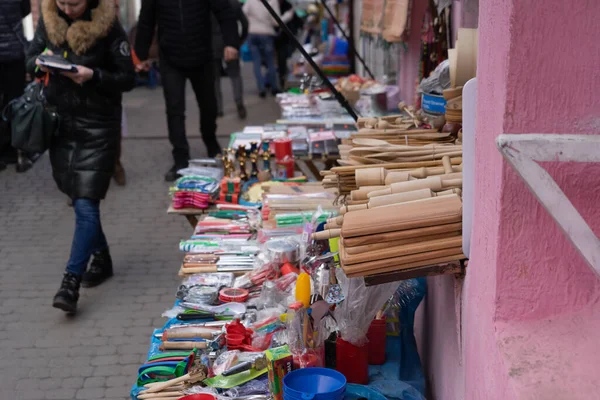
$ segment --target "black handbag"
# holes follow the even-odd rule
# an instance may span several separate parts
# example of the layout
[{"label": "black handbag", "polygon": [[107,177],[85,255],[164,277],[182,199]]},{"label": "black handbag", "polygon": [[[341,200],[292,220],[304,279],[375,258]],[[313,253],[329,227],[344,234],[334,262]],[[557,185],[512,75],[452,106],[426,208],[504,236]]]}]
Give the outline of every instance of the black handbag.
[{"label": "black handbag", "polygon": [[59,116],[56,111],[55,107],[49,105],[45,97],[45,85],[43,81],[34,81],[26,87],[23,95],[11,101],[5,108],[2,113],[2,119],[10,124],[11,138],[11,143],[13,148],[29,153],[42,153],[50,147],[54,138],[58,132],[59,122]]}]

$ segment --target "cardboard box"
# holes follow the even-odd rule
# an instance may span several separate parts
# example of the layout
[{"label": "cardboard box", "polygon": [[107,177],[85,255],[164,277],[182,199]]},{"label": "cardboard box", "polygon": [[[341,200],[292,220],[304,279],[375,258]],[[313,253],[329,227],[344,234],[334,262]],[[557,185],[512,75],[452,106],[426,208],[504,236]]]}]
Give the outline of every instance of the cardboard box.
[{"label": "cardboard box", "polygon": [[283,379],[286,374],[292,371],[293,365],[293,357],[287,345],[285,345],[280,347],[269,349],[264,352],[268,362],[268,374],[270,390],[273,395],[274,400],[283,400]]}]

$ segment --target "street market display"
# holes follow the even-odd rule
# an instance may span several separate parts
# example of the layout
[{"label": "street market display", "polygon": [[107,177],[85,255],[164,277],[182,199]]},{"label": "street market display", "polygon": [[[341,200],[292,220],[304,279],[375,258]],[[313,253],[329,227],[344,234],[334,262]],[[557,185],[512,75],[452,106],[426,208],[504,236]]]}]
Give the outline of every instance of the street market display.
[{"label": "street market display", "polygon": [[[192,235],[178,243],[183,257],[178,273],[181,278],[174,306],[162,314],[168,321],[153,333],[146,363],[138,370],[138,379],[131,392],[131,399],[182,399],[223,400],[229,398],[253,400],[350,399],[424,399],[425,383],[412,329],[400,329],[414,325],[414,313],[425,294],[429,266],[460,263],[465,258],[462,252],[462,149],[456,130],[441,133],[419,112],[400,104],[403,114],[357,120],[356,129],[332,137],[328,146],[338,148],[340,166],[320,170],[323,182],[312,182],[296,173],[298,153],[312,148],[309,135],[302,135],[297,126],[276,125],[246,128],[245,132],[233,136],[219,163],[192,162],[171,190],[173,208],[196,209],[201,217],[194,225]],[[409,271],[412,278],[389,278],[388,274]],[[371,277],[386,276],[386,280],[372,284]]]}]

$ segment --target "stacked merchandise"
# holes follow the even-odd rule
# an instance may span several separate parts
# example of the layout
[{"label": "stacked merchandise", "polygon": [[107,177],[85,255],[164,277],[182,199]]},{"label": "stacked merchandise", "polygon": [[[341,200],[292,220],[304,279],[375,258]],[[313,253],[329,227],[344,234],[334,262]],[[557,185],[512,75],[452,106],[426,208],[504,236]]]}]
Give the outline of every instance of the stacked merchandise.
[{"label": "stacked merchandise", "polygon": [[[406,181],[440,175],[445,175],[462,171],[462,146],[455,144],[456,137],[449,133],[440,133],[435,129],[416,127],[422,123],[410,117],[398,116],[358,119],[359,130],[340,146],[341,166],[322,172],[324,188],[336,188],[340,195],[348,195],[363,185],[363,191],[355,193],[348,201],[350,205],[366,203],[365,186],[376,186],[380,190],[383,186],[402,181]],[[383,169],[376,170],[372,168],[376,166]]]},{"label": "stacked merchandise", "polygon": [[[182,281],[177,291],[175,306],[163,314],[168,320],[162,328],[154,331],[146,363],[139,369],[139,376],[131,392],[132,399],[196,399],[199,394],[203,400],[223,400],[233,397],[291,399],[292,391],[302,397],[320,395],[327,396],[330,390],[346,396],[377,398],[382,396],[366,385],[371,380],[385,380],[385,395],[409,391],[415,400],[424,399],[419,390],[398,379],[398,374],[369,376],[369,363],[380,365],[386,362],[386,325],[396,333],[400,331],[397,323],[386,324],[386,318],[398,318],[397,310],[403,296],[418,304],[425,292],[413,281],[404,292],[397,290],[398,284],[387,284],[376,287],[366,287],[363,279],[348,279],[339,267],[335,250],[327,240],[313,241],[310,236],[323,229],[325,220],[336,217],[335,194],[312,183],[297,183],[293,186],[284,184],[268,186],[263,195],[263,203],[270,209],[267,221],[261,221],[258,208],[221,204],[198,223],[191,238],[180,243],[183,254]],[[277,217],[291,212],[302,214],[299,223],[284,223],[279,226]],[[326,378],[336,386],[323,390],[317,382]],[[400,366],[394,358],[384,368],[396,372]],[[303,384],[296,384],[299,376]],[[264,225],[275,222],[271,227]]]},{"label": "stacked merchandise", "polygon": [[[328,221],[328,230],[314,234],[317,239],[338,238],[341,266],[348,277],[368,276],[435,265],[463,260],[462,245],[462,146],[455,144],[456,136],[449,132],[441,134],[436,131],[414,127],[419,124],[411,116],[382,119],[368,119],[359,121],[359,131],[342,152],[347,165],[324,172],[324,188],[337,188],[344,204],[340,210],[341,216]],[[406,144],[398,144],[403,134]]]},{"label": "stacked merchandise", "polygon": [[276,227],[302,226],[305,222],[310,220],[316,210],[322,210],[323,213],[319,220],[319,223],[324,221],[325,215],[329,215],[333,216],[337,215],[338,207],[333,206],[337,196],[334,191],[323,189],[319,183],[305,183],[296,185],[287,185],[269,186],[263,196],[263,203],[262,212],[263,226],[271,228]]},{"label": "stacked merchandise", "polygon": [[175,181],[174,185],[169,189],[172,196],[172,207],[177,210],[184,209],[207,209],[214,199],[219,189],[219,182],[222,176],[221,170],[217,168],[199,166],[203,160],[192,160],[189,167],[177,172],[182,176]]},{"label": "stacked merchandise", "polygon": [[224,177],[221,182],[220,187],[220,191],[219,198],[220,202],[223,202],[237,204],[239,201],[241,186],[241,182],[240,178],[234,178]]},{"label": "stacked merchandise", "polygon": [[212,197],[218,187],[218,181],[215,179],[210,177],[193,175],[188,175],[182,177],[177,180],[171,190],[173,198],[172,203],[174,209],[184,209],[188,208],[199,209],[207,209],[212,200]]}]

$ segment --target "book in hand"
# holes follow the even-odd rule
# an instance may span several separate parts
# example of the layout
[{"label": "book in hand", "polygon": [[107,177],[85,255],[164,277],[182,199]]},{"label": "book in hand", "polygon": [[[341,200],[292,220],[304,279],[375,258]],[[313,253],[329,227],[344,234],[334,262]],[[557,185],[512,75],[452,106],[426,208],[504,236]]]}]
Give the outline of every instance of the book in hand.
[{"label": "book in hand", "polygon": [[43,54],[38,56],[39,64],[51,70],[65,72],[77,72],[77,67],[73,64],[67,60],[59,56]]}]

